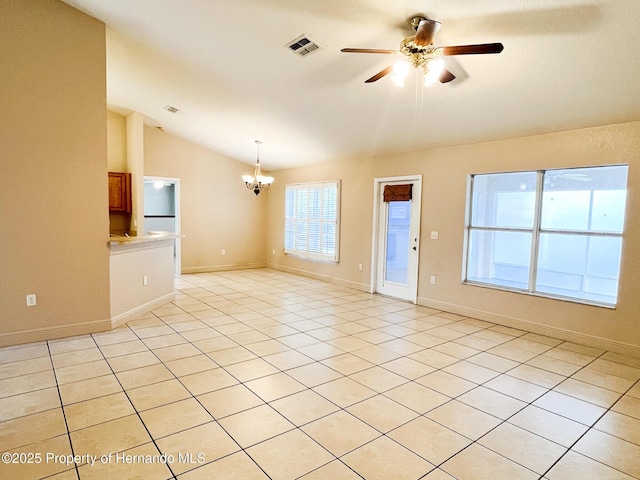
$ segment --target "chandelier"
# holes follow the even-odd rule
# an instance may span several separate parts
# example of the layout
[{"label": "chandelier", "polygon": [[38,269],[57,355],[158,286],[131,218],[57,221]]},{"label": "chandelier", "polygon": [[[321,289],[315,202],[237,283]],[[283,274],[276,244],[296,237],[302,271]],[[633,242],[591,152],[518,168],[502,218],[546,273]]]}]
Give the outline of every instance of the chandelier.
[{"label": "chandelier", "polygon": [[259,157],[259,149],[262,142],[258,140],[254,141],[257,145],[257,158],[254,171],[253,176],[247,175],[243,175],[243,179],[246,185],[249,190],[253,190],[256,196],[263,190],[267,190],[270,186],[274,179],[275,178],[262,175]]}]

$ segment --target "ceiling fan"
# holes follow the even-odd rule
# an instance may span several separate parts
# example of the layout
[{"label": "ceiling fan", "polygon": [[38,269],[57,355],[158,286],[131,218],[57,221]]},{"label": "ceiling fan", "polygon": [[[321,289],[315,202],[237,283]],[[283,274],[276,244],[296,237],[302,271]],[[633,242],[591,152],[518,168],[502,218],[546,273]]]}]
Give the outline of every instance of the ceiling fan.
[{"label": "ceiling fan", "polygon": [[407,37],[401,42],[399,50],[348,48],[343,48],[340,52],[353,53],[400,54],[406,56],[408,61],[399,61],[394,65],[386,68],[365,81],[365,83],[372,83],[393,72],[392,80],[398,85],[402,86],[411,66],[423,69],[425,85],[430,85],[437,81],[447,83],[457,78],[444,67],[444,61],[440,57],[445,56],[479,54],[497,54],[503,51],[503,43],[495,43],[437,47],[433,45],[433,40],[441,25],[438,21],[428,19],[420,15],[415,15],[409,19],[409,23],[416,32],[414,36]]}]

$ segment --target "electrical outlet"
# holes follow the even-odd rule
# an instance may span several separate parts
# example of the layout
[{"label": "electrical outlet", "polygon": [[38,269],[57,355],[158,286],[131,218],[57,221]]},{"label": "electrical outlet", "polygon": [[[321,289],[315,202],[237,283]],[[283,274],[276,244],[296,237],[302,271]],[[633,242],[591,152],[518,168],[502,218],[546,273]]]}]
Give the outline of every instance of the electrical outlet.
[{"label": "electrical outlet", "polygon": [[226,255],[226,250],[224,249],[222,249],[221,252],[222,255]]},{"label": "electrical outlet", "polygon": [[276,254],[276,250],[274,248],[272,251],[273,256],[274,255]]},{"label": "electrical outlet", "polygon": [[430,283],[432,284],[436,284],[436,276],[433,276],[433,274],[430,278]]},{"label": "electrical outlet", "polygon": [[36,306],[37,304],[36,298],[36,294],[30,294],[26,295],[26,302],[27,306]]},{"label": "electrical outlet", "polygon": [[438,239],[438,232],[436,231],[431,231],[431,239],[436,240]]},{"label": "electrical outlet", "polygon": [[144,275],[146,276],[143,276],[143,286],[147,286],[148,284],[148,276]]},{"label": "electrical outlet", "polygon": [[358,266],[359,271],[362,271],[363,269],[363,264],[360,263]]}]

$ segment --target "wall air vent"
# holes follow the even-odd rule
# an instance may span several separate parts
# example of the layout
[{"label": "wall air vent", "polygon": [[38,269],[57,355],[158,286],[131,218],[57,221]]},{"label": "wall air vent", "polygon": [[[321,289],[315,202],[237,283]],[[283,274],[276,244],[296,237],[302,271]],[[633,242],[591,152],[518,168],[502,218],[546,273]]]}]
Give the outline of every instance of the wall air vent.
[{"label": "wall air vent", "polygon": [[320,48],[319,44],[307,36],[304,35],[296,39],[286,45],[290,50],[300,56],[304,56]]}]

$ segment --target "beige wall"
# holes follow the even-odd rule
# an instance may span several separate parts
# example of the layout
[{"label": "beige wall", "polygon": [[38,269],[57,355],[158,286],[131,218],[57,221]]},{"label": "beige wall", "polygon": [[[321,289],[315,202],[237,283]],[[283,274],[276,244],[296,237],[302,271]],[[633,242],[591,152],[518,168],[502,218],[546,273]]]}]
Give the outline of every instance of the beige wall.
[{"label": "beige wall", "polygon": [[107,142],[108,172],[127,172],[127,133],[126,118],[119,114],[111,111],[107,111]]},{"label": "beige wall", "polygon": [[[0,345],[10,344],[99,330],[109,327],[109,252],[106,240],[109,228],[108,215],[106,123],[105,25],[58,1],[28,0],[0,2],[0,96],[3,112],[0,118],[0,160],[2,168],[2,188],[0,192],[0,219],[2,228],[0,265]],[[37,306],[26,307],[25,294],[37,294]]]},{"label": "beige wall", "polygon": [[112,325],[117,326],[141,313],[149,311],[174,300],[174,243],[173,239],[159,240],[151,242],[135,243],[112,246],[110,260],[111,307]]},{"label": "beige wall", "polygon": [[[216,153],[151,127],[144,127],[144,175],[180,178],[181,233],[186,236],[182,239],[182,273],[188,273],[239,268],[265,266],[266,208],[269,192],[262,193],[257,197],[246,188],[240,177],[244,174],[251,174],[254,167]],[[222,249],[226,250],[226,256],[221,254]]]},{"label": "beige wall", "polygon": [[[374,178],[413,174],[423,174],[423,186],[418,303],[574,340],[640,355],[639,289],[640,285],[640,230],[632,226],[640,223],[640,122],[428,151],[414,152],[364,160],[349,160],[311,167],[271,172],[276,179],[269,195],[269,227],[266,245],[269,266],[330,279],[339,283],[367,289],[370,283],[373,186]],[[626,229],[624,238],[619,301],[615,310],[461,284],[466,186],[468,175],[474,173],[610,164],[630,163]],[[342,179],[341,259],[339,264],[311,262],[283,254],[284,187],[286,183]],[[433,230],[439,231],[439,240],[431,240],[428,233]],[[428,278],[437,275],[437,285],[431,285]],[[358,262],[364,265],[363,271],[358,271]]]},{"label": "beige wall", "polygon": [[[126,118],[123,116],[111,111],[107,111],[107,144],[108,172],[128,172],[127,157],[127,145]],[[130,231],[131,214],[124,212],[109,212],[110,228],[110,233],[119,234]]]}]

